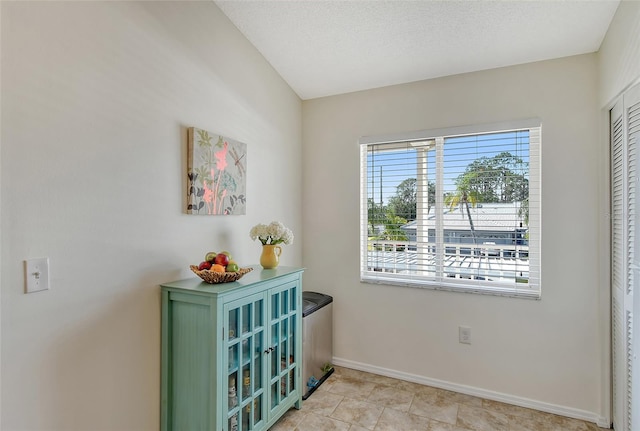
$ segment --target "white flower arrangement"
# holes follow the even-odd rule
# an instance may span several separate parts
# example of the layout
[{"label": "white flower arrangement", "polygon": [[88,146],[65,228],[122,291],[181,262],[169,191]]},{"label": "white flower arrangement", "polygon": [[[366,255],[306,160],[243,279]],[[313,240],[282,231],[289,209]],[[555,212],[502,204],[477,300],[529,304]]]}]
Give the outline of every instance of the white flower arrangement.
[{"label": "white flower arrangement", "polygon": [[273,245],[282,243],[286,244],[290,244],[293,242],[294,236],[291,230],[285,227],[282,223],[274,221],[267,225],[263,224],[259,224],[253,227],[250,231],[250,237],[254,240],[259,239],[264,246],[269,244]]}]

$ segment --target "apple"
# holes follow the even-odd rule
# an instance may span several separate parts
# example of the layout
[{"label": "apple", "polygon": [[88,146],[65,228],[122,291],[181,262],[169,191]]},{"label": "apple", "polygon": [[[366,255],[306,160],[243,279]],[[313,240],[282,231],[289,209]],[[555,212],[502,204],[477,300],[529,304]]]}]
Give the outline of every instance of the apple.
[{"label": "apple", "polygon": [[229,262],[229,263],[226,268],[226,271],[229,272],[237,272],[239,269],[239,267],[237,263],[233,262]]},{"label": "apple", "polygon": [[217,254],[216,252],[211,252],[207,253],[204,260],[208,262],[214,262],[215,258]]},{"label": "apple", "polygon": [[229,260],[229,256],[223,253],[219,253],[215,256],[214,263],[217,264],[227,267],[226,266],[228,265],[230,258]]},{"label": "apple", "polygon": [[201,262],[198,268],[200,271],[204,270],[208,270],[212,267],[212,263],[208,261],[204,260],[206,261]]}]

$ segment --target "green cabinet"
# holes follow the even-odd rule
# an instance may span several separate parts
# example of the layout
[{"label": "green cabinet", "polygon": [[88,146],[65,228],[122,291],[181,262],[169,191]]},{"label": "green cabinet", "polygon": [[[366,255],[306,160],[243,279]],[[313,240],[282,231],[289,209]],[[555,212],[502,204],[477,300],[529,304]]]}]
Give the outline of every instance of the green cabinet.
[{"label": "green cabinet", "polygon": [[161,429],[165,431],[203,430],[218,431],[253,431],[266,430],[291,407],[301,408],[302,328],[301,284],[302,268],[282,267],[269,270],[255,268],[237,282],[211,285],[195,278],[162,284],[162,350]]}]

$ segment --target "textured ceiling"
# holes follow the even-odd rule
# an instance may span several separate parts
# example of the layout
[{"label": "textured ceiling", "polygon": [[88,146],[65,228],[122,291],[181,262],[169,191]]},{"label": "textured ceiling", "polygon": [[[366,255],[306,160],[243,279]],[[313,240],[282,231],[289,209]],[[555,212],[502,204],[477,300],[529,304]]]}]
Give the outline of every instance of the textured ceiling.
[{"label": "textured ceiling", "polygon": [[482,0],[442,1],[421,0],[363,1],[353,0],[245,1],[215,1],[220,8],[303,100],[456,74],[593,52],[598,50],[618,5],[619,0],[563,1],[515,1]]}]

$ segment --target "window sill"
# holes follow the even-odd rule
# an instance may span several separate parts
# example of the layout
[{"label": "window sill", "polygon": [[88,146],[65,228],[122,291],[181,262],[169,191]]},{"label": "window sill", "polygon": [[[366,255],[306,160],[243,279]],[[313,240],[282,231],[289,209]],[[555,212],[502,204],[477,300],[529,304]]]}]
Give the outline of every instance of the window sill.
[{"label": "window sill", "polygon": [[475,294],[506,297],[535,300],[541,300],[541,293],[540,289],[530,288],[515,288],[511,286],[485,286],[473,285],[462,283],[452,283],[422,282],[414,280],[391,279],[384,277],[361,276],[361,282],[367,284],[376,284],[392,286],[415,288],[430,290]]}]

